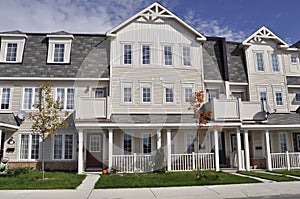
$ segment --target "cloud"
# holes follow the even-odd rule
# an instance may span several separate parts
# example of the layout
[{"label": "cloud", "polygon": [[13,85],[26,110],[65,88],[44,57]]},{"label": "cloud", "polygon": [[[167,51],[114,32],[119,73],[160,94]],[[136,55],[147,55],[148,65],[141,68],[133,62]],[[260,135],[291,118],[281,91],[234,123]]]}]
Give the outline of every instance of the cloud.
[{"label": "cloud", "polygon": [[228,25],[225,24],[220,21],[216,20],[205,20],[201,18],[199,14],[194,12],[193,10],[189,10],[184,17],[184,20],[193,27],[206,36],[214,36],[225,37],[227,41],[228,40],[233,41],[242,41],[247,38],[247,34],[243,31],[237,31]]}]

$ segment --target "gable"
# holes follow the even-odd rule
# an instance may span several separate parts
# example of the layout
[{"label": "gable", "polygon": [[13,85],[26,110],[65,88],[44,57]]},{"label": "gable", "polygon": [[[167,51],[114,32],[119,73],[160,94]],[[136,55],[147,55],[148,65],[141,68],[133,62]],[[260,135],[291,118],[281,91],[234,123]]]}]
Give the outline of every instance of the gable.
[{"label": "gable", "polygon": [[122,29],[127,26],[131,23],[135,21],[144,22],[150,22],[155,23],[164,22],[165,19],[174,19],[174,20],[194,34],[198,42],[199,41],[206,41],[206,38],[200,33],[175,15],[170,11],[161,5],[159,3],[155,2],[135,15],[130,18],[114,28],[107,32],[107,36],[115,37],[118,32]]}]

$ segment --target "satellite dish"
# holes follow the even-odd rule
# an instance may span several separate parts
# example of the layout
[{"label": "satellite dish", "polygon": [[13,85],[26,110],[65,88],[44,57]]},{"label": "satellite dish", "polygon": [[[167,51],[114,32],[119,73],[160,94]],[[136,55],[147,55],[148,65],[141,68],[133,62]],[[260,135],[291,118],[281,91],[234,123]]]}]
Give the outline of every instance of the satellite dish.
[{"label": "satellite dish", "polygon": [[223,100],[227,99],[226,95],[222,93],[219,95],[219,99]]},{"label": "satellite dish", "polygon": [[24,111],[19,111],[17,114],[17,118],[22,121],[24,121],[26,116],[26,112]]}]

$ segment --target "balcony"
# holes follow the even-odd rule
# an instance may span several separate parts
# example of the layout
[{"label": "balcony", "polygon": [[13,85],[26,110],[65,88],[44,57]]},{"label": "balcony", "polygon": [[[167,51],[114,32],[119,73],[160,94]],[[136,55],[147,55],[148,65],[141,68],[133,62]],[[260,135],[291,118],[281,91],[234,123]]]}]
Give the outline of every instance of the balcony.
[{"label": "balcony", "polygon": [[212,113],[212,120],[217,121],[261,121],[266,119],[266,112],[263,110],[261,102],[255,102],[243,101],[235,99],[213,99],[212,101],[205,104],[205,111],[211,111]]},{"label": "balcony", "polygon": [[110,115],[109,110],[110,112],[109,105],[109,97],[98,98],[84,97],[80,97],[78,102],[78,106],[76,110],[76,119],[87,119],[104,118],[108,119],[108,118]]}]

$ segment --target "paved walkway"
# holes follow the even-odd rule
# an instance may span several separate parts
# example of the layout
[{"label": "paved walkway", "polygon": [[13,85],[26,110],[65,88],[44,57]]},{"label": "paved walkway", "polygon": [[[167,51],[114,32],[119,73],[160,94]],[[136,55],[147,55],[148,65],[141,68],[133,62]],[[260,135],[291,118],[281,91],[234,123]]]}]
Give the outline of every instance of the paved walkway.
[{"label": "paved walkway", "polygon": [[270,182],[249,184],[231,185],[196,186],[192,187],[180,187],[158,188],[149,188],[127,189],[93,189],[95,182],[99,179],[99,175],[92,174],[88,174],[86,178],[80,186],[75,190],[4,190],[0,190],[0,198],[11,199],[53,199],[51,198],[60,199],[64,199],[68,198],[75,199],[142,199],[168,199],[166,198],[175,199],[205,199],[240,198],[271,196],[277,196],[276,199],[283,195],[288,195],[295,194],[300,195],[300,182]]}]

